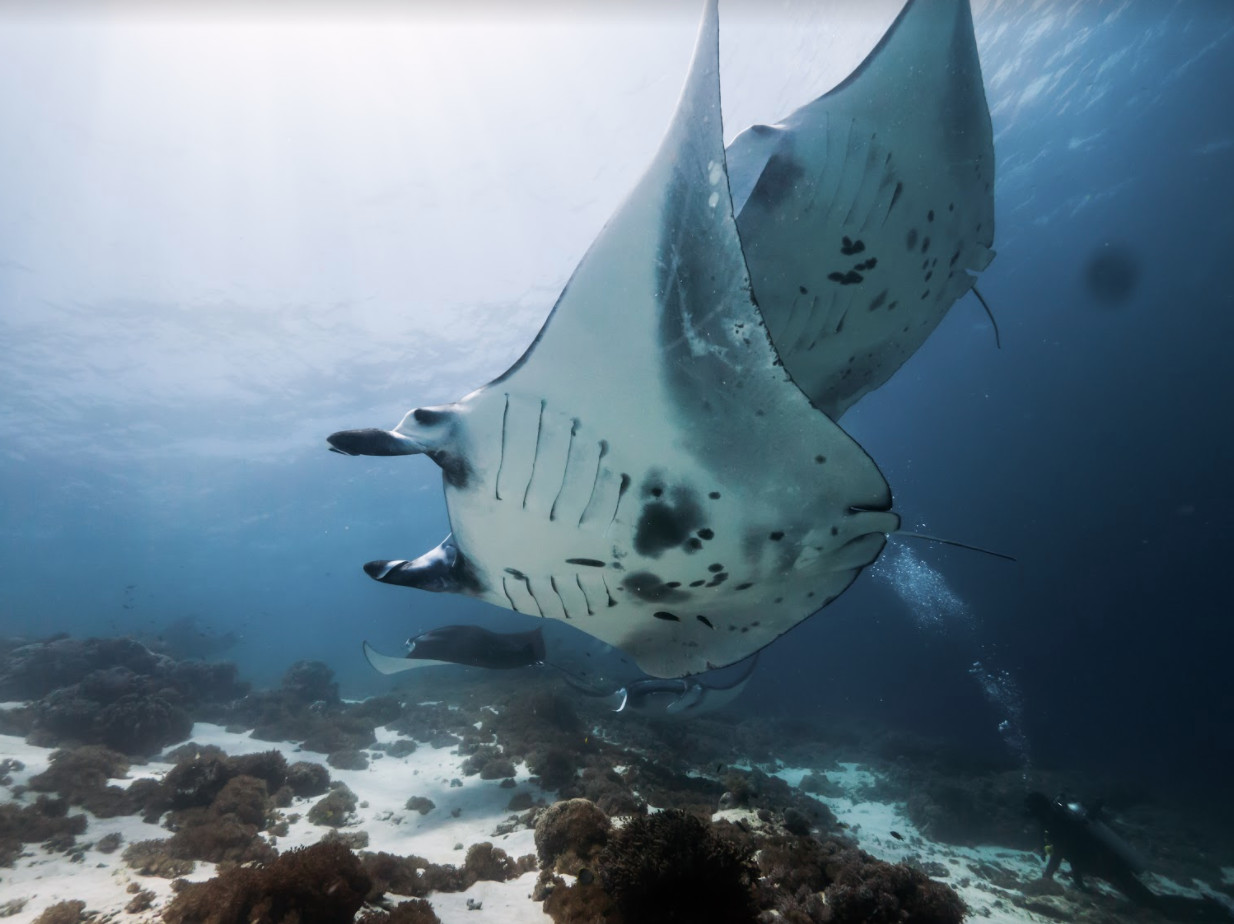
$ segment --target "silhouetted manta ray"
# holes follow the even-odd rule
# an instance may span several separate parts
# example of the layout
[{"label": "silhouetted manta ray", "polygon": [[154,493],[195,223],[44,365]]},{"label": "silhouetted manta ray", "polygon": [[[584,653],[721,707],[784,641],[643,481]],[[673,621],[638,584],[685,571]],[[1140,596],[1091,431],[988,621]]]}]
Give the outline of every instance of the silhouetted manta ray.
[{"label": "silhouetted manta ray", "polygon": [[728,705],[742,693],[758,662],[757,652],[742,666],[733,668],[729,677],[708,679],[698,675],[680,678],[631,677],[617,686],[605,684],[602,678],[586,679],[593,672],[580,669],[585,662],[578,652],[571,659],[569,646],[556,647],[550,657],[542,629],[538,628],[526,632],[499,633],[477,626],[464,624],[438,627],[407,639],[407,654],[396,656],[383,654],[364,641],[362,647],[366,660],[378,672],[391,675],[431,666],[460,665],[496,670],[541,666],[553,667],[572,687],[590,697],[604,699],[613,710],[686,717],[711,712]]},{"label": "silhouetted manta ray", "polygon": [[718,68],[718,12],[709,0],[686,84],[666,137],[646,173],[588,250],[533,343],[509,371],[453,404],[414,410],[393,430],[345,430],[328,438],[333,450],[352,455],[426,454],[441,466],[452,534],[419,559],[368,562],[366,573],[385,583],[472,596],[518,612],[565,620],[629,654],[648,674],[675,678],[741,661],[832,601],[878,556],[898,522],[887,483],[870,456],[835,423],[846,408],[884,382],[915,351],[992,258],[992,136],[967,0],[911,0],[872,53],[844,83],[774,126],[754,126],[723,148]]}]

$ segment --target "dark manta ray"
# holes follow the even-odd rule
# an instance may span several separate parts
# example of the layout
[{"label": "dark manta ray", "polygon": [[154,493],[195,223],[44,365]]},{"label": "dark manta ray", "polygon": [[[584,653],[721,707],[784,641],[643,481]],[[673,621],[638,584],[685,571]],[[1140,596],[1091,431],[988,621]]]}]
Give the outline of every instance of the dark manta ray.
[{"label": "dark manta ray", "polygon": [[497,633],[472,625],[451,625],[432,629],[407,640],[407,654],[398,658],[381,654],[364,641],[363,651],[371,666],[383,674],[398,673],[419,666],[448,663],[490,669],[512,669],[537,664],[545,661],[545,645],[541,629],[515,633]]},{"label": "dark manta ray", "polygon": [[718,13],[710,0],[676,114],[650,167],[589,249],[530,348],[506,373],[453,404],[412,410],[394,430],[345,430],[328,438],[333,450],[352,455],[426,454],[441,466],[452,534],[419,559],[368,562],[365,572],[383,583],[468,595],[527,614],[564,620],[624,651],[652,676],[678,677],[740,662],[833,600],[876,558],[899,523],[887,483],[875,463],[836,423],[845,409],[888,378],[913,353],[992,258],[992,138],[967,0],[911,0],[865,62],[841,85],[774,126],[754,126],[723,148],[718,67]]}]

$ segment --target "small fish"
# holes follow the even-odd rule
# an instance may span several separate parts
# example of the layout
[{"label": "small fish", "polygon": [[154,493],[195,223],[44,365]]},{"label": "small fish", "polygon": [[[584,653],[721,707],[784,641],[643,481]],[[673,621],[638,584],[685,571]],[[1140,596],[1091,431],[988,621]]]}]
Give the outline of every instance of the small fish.
[{"label": "small fish", "polygon": [[894,838],[898,840],[904,840],[903,836],[898,832],[894,830],[890,830],[890,835]]}]

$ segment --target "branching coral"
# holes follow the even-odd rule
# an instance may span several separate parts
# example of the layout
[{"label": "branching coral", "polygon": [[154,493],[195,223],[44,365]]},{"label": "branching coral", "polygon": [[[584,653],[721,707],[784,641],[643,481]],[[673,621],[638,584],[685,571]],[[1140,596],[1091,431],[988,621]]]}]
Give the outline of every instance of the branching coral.
[{"label": "branching coral", "polygon": [[87,817],[83,814],[67,815],[68,803],[64,800],[40,796],[34,805],[20,807],[12,802],[0,804],[0,865],[11,866],[21,852],[23,843],[37,843],[54,838],[65,839],[71,844],[75,835],[83,833],[87,826]]},{"label": "branching coral", "polygon": [[965,914],[965,904],[951,888],[930,879],[922,872],[902,864],[887,864],[854,850],[856,856],[839,870],[832,885],[825,892],[833,924],[897,924],[908,920],[917,924],[960,924]]},{"label": "branching coral", "polygon": [[462,871],[451,865],[439,865],[417,856],[403,857],[383,852],[362,854],[362,862],[373,883],[370,900],[377,898],[384,892],[417,897],[423,897],[432,892],[463,892],[469,884]]},{"label": "branching coral", "polygon": [[652,815],[633,818],[615,833],[596,859],[600,881],[627,920],[648,924],[688,921],[706,921],[712,924],[753,924],[756,914],[752,886],[757,872],[747,853],[734,844],[716,837],[709,825],[684,811],[669,810]]},{"label": "branching coral", "polygon": [[572,874],[588,864],[598,850],[607,844],[610,836],[611,824],[607,815],[592,803],[584,799],[572,799],[553,804],[538,815],[535,828],[535,842],[540,863],[544,868]]},{"label": "branching coral", "polygon": [[128,769],[128,762],[124,755],[103,746],[89,745],[73,749],[61,749],[52,753],[50,766],[46,771],[30,778],[29,783],[31,789],[42,792],[56,792],[71,804],[85,807],[100,817],[111,817],[132,813],[142,804],[137,795],[122,788],[108,785],[108,779],[124,777]]},{"label": "branching coral", "polygon": [[330,779],[328,770],[318,763],[299,761],[290,765],[287,770],[286,783],[297,797],[309,797],[323,794],[328,790]]},{"label": "branching coral", "polygon": [[371,887],[371,880],[354,854],[342,844],[322,843],[286,853],[263,868],[235,867],[203,883],[189,883],[162,913],[165,924],[350,924]]},{"label": "branching coral", "polygon": [[367,911],[357,919],[357,924],[441,924],[440,920],[428,902],[422,899],[414,899],[399,903],[390,911]]},{"label": "branching coral", "polygon": [[353,792],[343,784],[339,785],[311,807],[307,814],[308,820],[314,824],[338,828],[343,826],[357,807],[358,801]]}]

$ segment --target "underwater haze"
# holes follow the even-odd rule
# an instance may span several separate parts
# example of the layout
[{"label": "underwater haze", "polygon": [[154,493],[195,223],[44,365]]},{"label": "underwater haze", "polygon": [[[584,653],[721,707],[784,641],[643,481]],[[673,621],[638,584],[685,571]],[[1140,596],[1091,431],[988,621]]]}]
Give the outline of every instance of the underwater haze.
[{"label": "underwater haze", "polygon": [[[514,18],[482,4],[447,17],[435,4],[231,8],[67,7],[64,15],[0,8],[0,635],[133,635],[177,645],[180,656],[227,657],[257,683],[273,683],[299,658],[326,660],[352,697],[388,689],[360,654],[364,638],[386,651],[430,627],[463,622],[514,632],[535,621],[476,601],[379,586],[359,566],[372,558],[414,558],[449,532],[438,469],[426,459],[346,458],[327,452],[325,435],[350,426],[393,426],[409,408],[453,401],[504,372],[532,340],[577,261],[652,157],[677,98],[695,36],[697,4],[606,6],[562,1]],[[1229,283],[1234,236],[1234,5],[1218,0],[973,0],[973,14],[996,143],[996,259],[978,280],[1002,339],[973,295],[960,300],[925,345],[890,381],[846,413],[843,426],[879,462],[907,529],[1011,554],[1016,562],[897,536],[843,597],[765,649],[739,709],[923,732],[976,755],[1207,794],[1223,791],[1234,754],[1234,687],[1230,682],[1234,419],[1234,292]],[[720,44],[726,141],[750,124],[777,120],[848,75],[896,17],[900,3],[723,1]]]}]

